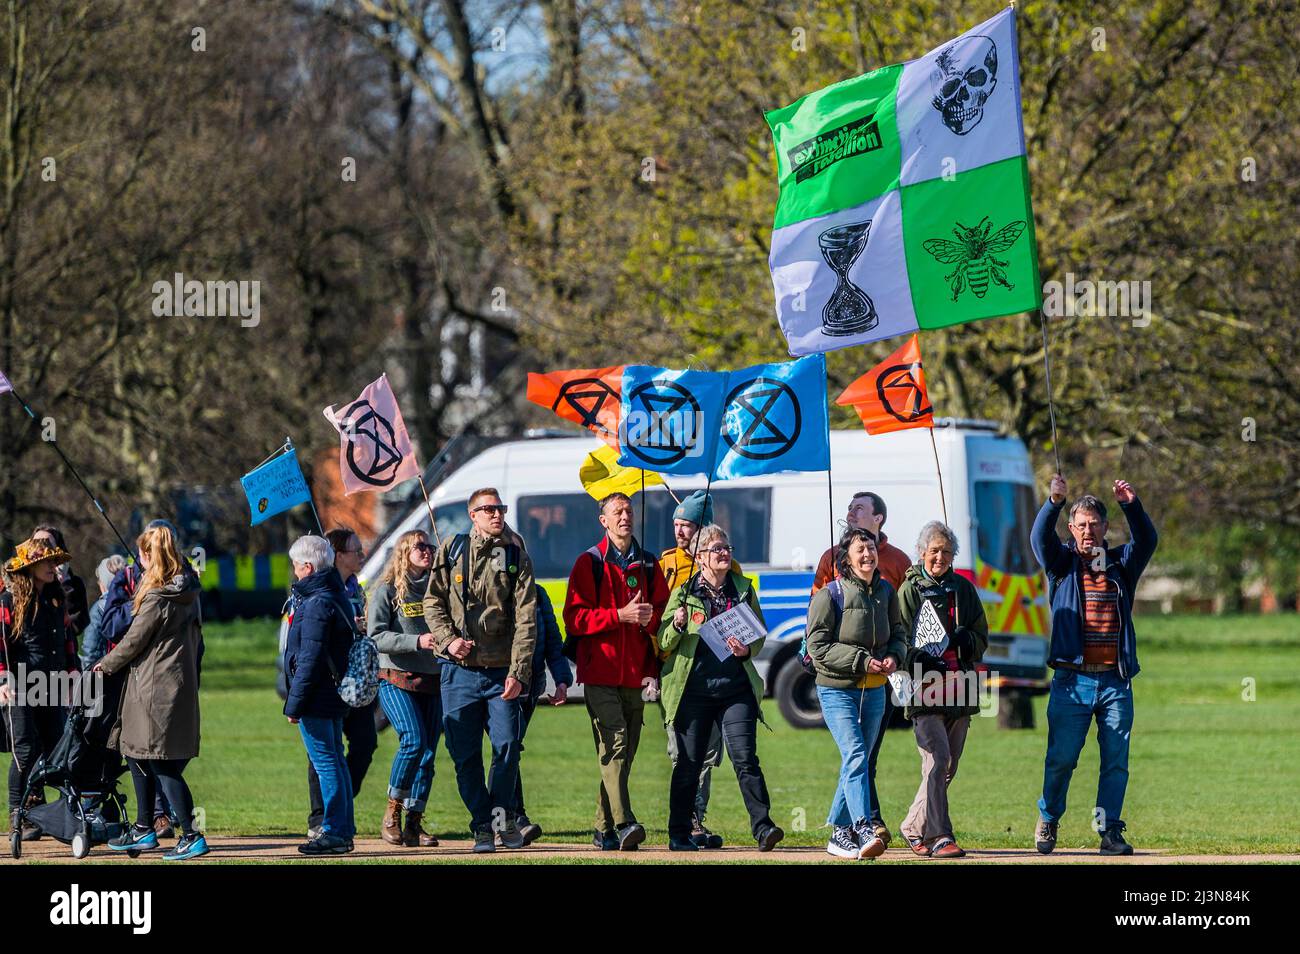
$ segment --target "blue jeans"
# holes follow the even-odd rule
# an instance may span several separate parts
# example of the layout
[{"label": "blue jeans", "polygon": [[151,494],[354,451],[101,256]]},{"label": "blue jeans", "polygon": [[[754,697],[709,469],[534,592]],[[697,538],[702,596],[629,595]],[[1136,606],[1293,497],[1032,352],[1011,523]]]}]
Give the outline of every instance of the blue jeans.
[{"label": "blue jeans", "polygon": [[1097,723],[1100,763],[1096,807],[1099,813],[1096,827],[1102,831],[1120,822],[1127,783],[1130,741],[1134,710],[1131,681],[1123,680],[1115,670],[1099,673],[1087,673],[1058,668],[1052,680],[1047,711],[1049,728],[1043,790],[1038,806],[1042,820],[1055,823],[1064,815],[1069,784],[1094,717]]},{"label": "blue jeans", "polygon": [[[878,730],[870,750],[867,767],[871,810],[869,820],[874,824],[884,825],[881,807],[877,796],[876,773],[879,751],[894,709],[891,699],[891,692],[886,685],[885,701]],[[843,817],[848,811],[842,785],[837,786],[830,813],[831,818]]]},{"label": "blue jeans", "polygon": [[869,689],[840,689],[817,686],[817,692],[825,720],[841,753],[842,761],[836,794],[826,823],[837,827],[848,827],[858,820],[872,818],[873,808],[869,772],[870,755],[880,731],[888,685]]},{"label": "blue jeans", "polygon": [[352,784],[343,746],[343,718],[304,717],[299,719],[299,728],[309,759],[319,778],[324,805],[324,816],[321,825],[323,833],[346,839],[354,838],[355,833]]},{"label": "blue jeans", "polygon": [[398,735],[399,742],[390,773],[388,797],[403,801],[406,810],[424,813],[435,772],[435,759],[437,743],[442,731],[443,716],[440,692],[426,693],[410,692],[381,679],[379,686],[379,701],[381,708]]},{"label": "blue jeans", "polygon": [[[520,697],[508,701],[501,698],[507,674],[507,668],[472,669],[456,664],[442,665],[441,695],[444,714],[444,729],[448,750],[455,764],[459,794],[471,815],[471,829],[492,828],[494,821],[507,822],[512,818],[520,756],[521,720]],[[491,788],[485,783],[482,750],[483,731],[488,734],[492,749]]]}]

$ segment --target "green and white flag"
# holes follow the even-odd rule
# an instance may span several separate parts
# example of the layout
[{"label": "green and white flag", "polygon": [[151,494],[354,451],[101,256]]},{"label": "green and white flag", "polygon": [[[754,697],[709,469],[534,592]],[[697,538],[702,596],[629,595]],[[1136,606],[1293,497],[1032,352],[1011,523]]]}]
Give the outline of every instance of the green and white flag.
[{"label": "green and white flag", "polygon": [[770,257],[778,319],[793,356],[822,352],[909,333],[1035,309],[1042,304],[1022,121],[1014,8],[1010,8],[917,60],[876,70],[822,89],[766,116],[775,143],[780,187]]}]

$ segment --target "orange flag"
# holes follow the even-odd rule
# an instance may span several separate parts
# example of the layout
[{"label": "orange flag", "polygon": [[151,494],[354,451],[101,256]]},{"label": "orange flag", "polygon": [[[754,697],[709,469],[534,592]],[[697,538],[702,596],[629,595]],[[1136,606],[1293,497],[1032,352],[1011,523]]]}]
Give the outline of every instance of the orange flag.
[{"label": "orange flag", "polygon": [[527,400],[547,408],[563,418],[586,427],[611,446],[618,446],[618,432],[621,415],[621,391],[624,366],[597,369],[563,370],[544,373],[528,373]]},{"label": "orange flag", "polygon": [[915,333],[904,345],[849,386],[836,400],[838,406],[854,406],[869,434],[880,434],[903,429],[922,427],[933,428],[933,410],[928,397],[918,338]]}]

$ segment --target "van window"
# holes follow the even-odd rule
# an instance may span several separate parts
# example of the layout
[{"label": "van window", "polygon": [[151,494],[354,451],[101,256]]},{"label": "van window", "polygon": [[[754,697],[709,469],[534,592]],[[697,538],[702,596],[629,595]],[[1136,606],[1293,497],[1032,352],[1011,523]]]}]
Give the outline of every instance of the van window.
[{"label": "van window", "polygon": [[[434,508],[434,513],[437,520],[438,532],[437,538],[443,540],[460,533],[468,533],[472,525],[467,510],[467,501],[463,500],[440,505]],[[411,530],[422,530],[431,541],[436,538],[431,531],[427,508],[421,508],[422,518]]]},{"label": "van window", "polygon": [[1034,575],[1039,569],[1031,548],[1031,530],[1036,513],[1033,488],[1028,485],[1003,481],[975,481],[975,509],[977,529],[977,553],[983,561],[999,571],[1019,575]]},{"label": "van window", "polygon": [[[521,496],[518,501],[518,512],[511,524],[523,537],[538,579],[567,578],[579,554],[600,540],[603,531],[598,522],[598,505],[589,495],[577,493]],[[727,529],[738,561],[743,565],[762,565],[768,562],[771,497],[770,488],[712,490],[716,521]],[[646,549],[657,555],[672,545],[672,513],[678,504],[667,491],[658,488],[634,496],[634,533]],[[644,499],[647,505],[644,540],[641,528],[641,506]]]}]

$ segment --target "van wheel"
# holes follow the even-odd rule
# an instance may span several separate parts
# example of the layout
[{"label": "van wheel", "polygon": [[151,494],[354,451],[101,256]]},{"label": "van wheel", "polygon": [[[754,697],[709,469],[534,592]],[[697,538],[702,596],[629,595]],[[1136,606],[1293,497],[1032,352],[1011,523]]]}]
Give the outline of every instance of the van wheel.
[{"label": "van wheel", "polygon": [[1000,693],[999,700],[998,727],[1008,729],[1034,729],[1034,714],[1032,698],[1028,693],[1017,691]]},{"label": "van wheel", "polygon": [[806,672],[796,658],[790,658],[779,672],[774,683],[773,692],[782,715],[794,727],[803,729],[822,728],[825,724],[817,694],[814,676]]}]

